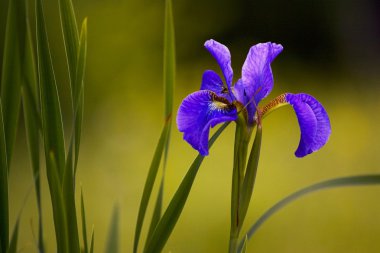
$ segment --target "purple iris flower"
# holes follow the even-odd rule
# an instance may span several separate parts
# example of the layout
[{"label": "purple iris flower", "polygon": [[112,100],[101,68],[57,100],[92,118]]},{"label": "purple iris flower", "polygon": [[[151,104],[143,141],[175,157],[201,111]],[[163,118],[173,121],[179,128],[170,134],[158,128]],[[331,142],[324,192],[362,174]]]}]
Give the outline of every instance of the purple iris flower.
[{"label": "purple iris flower", "polygon": [[233,71],[231,65],[231,54],[226,46],[214,40],[209,40],[204,43],[206,48],[216,60],[222,71],[225,81],[224,83],[217,73],[211,70],[206,70],[203,75],[200,90],[188,95],[182,102],[177,113],[177,124],[179,131],[184,132],[184,139],[203,156],[208,155],[208,141],[210,128],[220,123],[237,120],[239,111],[244,111],[248,126],[257,123],[257,109],[261,116],[280,105],[289,104],[293,107],[297,116],[301,132],[301,137],[299,145],[295,153],[296,157],[302,157],[320,149],[327,141],[331,132],[330,122],[324,107],[314,98],[307,94],[292,94],[288,93],[281,95],[259,110],[257,104],[271,92],[273,85],[273,77],[270,64],[283,49],[281,45],[269,42],[255,45],[251,47],[242,68],[242,77],[233,85]]}]

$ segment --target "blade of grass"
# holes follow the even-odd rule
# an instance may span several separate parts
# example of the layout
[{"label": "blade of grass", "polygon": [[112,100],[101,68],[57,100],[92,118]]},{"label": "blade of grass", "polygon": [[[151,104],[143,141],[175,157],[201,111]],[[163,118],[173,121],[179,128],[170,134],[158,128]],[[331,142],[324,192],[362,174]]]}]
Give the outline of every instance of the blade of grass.
[{"label": "blade of grass", "polygon": [[165,7],[165,23],[164,34],[163,77],[164,88],[165,102],[165,119],[170,118],[169,123],[168,136],[166,141],[164,150],[163,171],[160,186],[157,197],[156,202],[148,232],[147,241],[149,239],[155,228],[158,222],[161,217],[164,189],[165,177],[168,153],[169,149],[171,128],[171,124],[173,105],[173,96],[175,77],[175,70],[176,66],[175,59],[175,42],[174,25],[172,9],[172,0],[166,0]]},{"label": "blade of grass", "polygon": [[[62,183],[65,164],[65,150],[63,129],[61,111],[57,88],[50,52],[43,11],[42,0],[36,0],[36,28],[37,48],[38,70],[38,78],[40,93],[41,111],[43,130],[45,154],[53,152],[56,159],[58,172],[58,177]],[[47,171],[48,175],[52,169],[48,167]],[[49,157],[46,155],[46,159],[49,160]],[[48,160],[46,164],[50,164]]]},{"label": "blade of grass", "polygon": [[35,185],[36,196],[38,212],[38,249],[39,253],[44,253],[43,236],[42,214],[41,201],[40,178],[40,144],[39,133],[42,132],[42,126],[39,108],[39,99],[37,85],[35,61],[33,50],[33,45],[31,39],[31,34],[28,13],[28,6],[26,6],[26,25],[25,48],[25,55],[23,65],[23,80],[21,90],[25,125],[27,142],[31,163]]},{"label": "blade of grass", "polygon": [[8,14],[6,28],[2,73],[1,86],[1,96],[3,109],[4,125],[7,153],[7,160],[9,165],[11,160],[14,143],[18,126],[18,121],[20,108],[21,90],[20,86],[21,80],[21,61],[23,54],[23,47],[25,32],[25,4],[20,0],[10,1],[8,7]]},{"label": "blade of grass", "polygon": [[92,231],[91,240],[90,249],[89,253],[93,253],[94,251],[94,228]]},{"label": "blade of grass", "polygon": [[147,241],[149,240],[155,229],[161,217],[162,204],[163,200],[164,181],[164,175],[161,180],[161,181],[156,202],[153,212],[150,225],[149,228],[147,237]]},{"label": "blade of grass", "polygon": [[114,208],[111,221],[110,228],[108,235],[108,237],[105,250],[104,252],[107,253],[118,253],[119,249],[119,207],[116,205]]},{"label": "blade of grass", "polygon": [[146,212],[146,211],[152,191],[156,177],[157,173],[161,160],[166,141],[168,137],[170,126],[167,121],[163,129],[152,160],[146,181],[144,187],[143,193],[140,204],[136,225],[135,230],[134,247],[133,252],[137,252],[140,235]]},{"label": "blade of grass", "polygon": [[47,175],[53,211],[57,248],[57,253],[69,253],[69,240],[65,206],[62,192],[62,188],[65,166],[65,150],[61,111],[56,83],[50,53],[44,17],[42,0],[35,0],[36,26],[38,80],[40,95],[42,127],[43,131]]},{"label": "blade of grass", "polygon": [[18,235],[20,218],[19,216],[16,222],[14,230],[12,234],[12,235],[7,253],[16,253],[17,251]]},{"label": "blade of grass", "polygon": [[245,236],[242,247],[242,249],[241,253],[246,253],[247,249],[247,243],[248,239],[247,236]]},{"label": "blade of grass", "polygon": [[18,213],[17,217],[13,231],[10,241],[9,247],[6,252],[9,253],[16,253],[17,251],[17,247],[19,226],[22,214],[23,211],[27,203],[29,197],[33,189],[35,183],[33,182],[32,186],[31,184],[28,190],[21,207]]},{"label": "blade of grass", "polygon": [[72,87],[75,80],[77,66],[78,45],[79,39],[78,30],[73,5],[71,0],[59,0],[59,8],[61,23],[64,42],[69,70],[70,80],[72,92],[76,88]]},{"label": "blade of grass", "polygon": [[[66,164],[65,174],[63,187],[63,191],[65,203],[67,209],[68,227],[70,235],[69,242],[70,247],[70,252],[80,252],[79,236],[77,222],[75,202],[75,175],[76,167],[78,159],[79,147],[79,141],[80,137],[82,120],[83,110],[83,87],[82,90],[78,107],[75,107],[74,118],[74,132],[70,143],[70,147]],[[81,35],[80,48],[78,54],[78,69],[76,79],[83,85],[83,79],[85,62],[87,43],[87,25],[86,18],[83,23]],[[74,155],[74,161],[72,160]]]},{"label": "blade of grass", "polygon": [[87,233],[85,211],[84,200],[83,195],[83,191],[81,188],[81,208],[82,226],[83,243],[84,247],[84,253],[89,253],[88,248]]},{"label": "blade of grass", "polygon": [[[144,251],[146,253],[157,252],[161,252],[167,241],[170,235],[176,224],[185,204],[193,183],[196,175],[200,166],[203,161],[204,157],[200,155],[198,155],[190,167],[187,173],[181,183],[163,215],[156,227],[149,241],[146,243]],[[229,124],[228,122],[222,125],[214,134],[211,138],[209,142],[209,147],[211,148],[214,142]]]},{"label": "blade of grass", "polygon": [[69,238],[69,249],[70,253],[80,253],[79,234],[78,229],[76,212],[75,197],[75,185],[71,159],[72,157],[72,149],[69,150],[68,159],[66,166],[64,176],[62,187],[62,191],[64,202],[64,206],[66,209],[66,213],[67,227],[69,235],[68,240]]},{"label": "blade of grass", "polygon": [[9,224],[9,212],[8,191],[8,169],[6,147],[6,143],[4,129],[2,108],[1,99],[0,100],[0,167],[0,225],[0,251],[5,253],[8,248]]},{"label": "blade of grass", "polygon": [[53,211],[55,230],[56,235],[57,251],[59,253],[70,253],[69,238],[69,234],[67,224],[65,203],[64,202],[64,197],[62,193],[62,188],[58,173],[58,166],[53,152],[49,152],[46,156],[48,157],[48,161],[47,168],[49,168],[51,172],[48,175],[49,188],[50,192]]},{"label": "blade of grass", "polygon": [[172,0],[166,0],[165,17],[165,21],[164,44],[164,60],[163,67],[164,65],[163,72],[164,83],[165,105],[165,118],[171,118],[173,107],[173,94],[175,78],[175,46],[174,25],[172,9]]},{"label": "blade of grass", "polygon": [[[302,189],[291,194],[278,202],[270,208],[251,226],[246,235],[248,239],[251,239],[254,234],[261,226],[261,225],[273,215],[289,204],[300,198],[304,196],[321,190],[334,188],[338,187],[359,186],[373,185],[380,184],[380,174],[374,174],[372,175],[366,175],[354,176],[342,177],[328,180],[317,183],[306,187]],[[241,249],[244,242],[241,240],[239,249]]]},{"label": "blade of grass", "polygon": [[87,18],[85,18],[82,24],[80,39],[79,44],[79,49],[77,59],[77,66],[75,80],[75,85],[73,85],[73,115],[74,119],[73,124],[73,132],[71,138],[70,145],[70,149],[74,149],[74,153],[70,150],[69,153],[71,157],[66,158],[70,161],[70,165],[73,167],[74,179],[76,174],[79,152],[81,133],[83,116],[84,100],[84,73],[86,60],[87,50]]},{"label": "blade of grass", "polygon": [[87,52],[87,17],[83,21],[81,31],[79,45],[79,49],[77,62],[78,62],[76,73],[76,84],[74,88],[77,90],[74,93],[75,97],[74,104],[75,108],[74,113],[75,121],[74,125],[75,139],[75,148],[74,171],[74,175],[76,174],[76,170],[78,161],[81,133],[82,125],[83,114],[84,100],[84,75],[86,62]]}]

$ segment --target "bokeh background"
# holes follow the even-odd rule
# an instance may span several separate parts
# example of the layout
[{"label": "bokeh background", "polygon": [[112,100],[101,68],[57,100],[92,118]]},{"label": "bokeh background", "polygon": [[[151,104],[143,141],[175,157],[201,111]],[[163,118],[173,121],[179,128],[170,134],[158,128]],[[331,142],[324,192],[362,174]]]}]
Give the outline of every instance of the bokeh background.
[{"label": "bokeh background", "polygon": [[[296,118],[290,107],[278,110],[265,120],[262,151],[253,201],[246,219],[246,227],[275,202],[296,190],[318,181],[334,177],[380,172],[380,5],[378,0],[311,0],[267,1],[173,0],[177,53],[177,72],[175,90],[175,111],[185,95],[198,89],[203,71],[207,69],[219,70],[215,61],[203,47],[204,40],[214,38],[230,47],[236,80],[250,46],[259,42],[271,41],[283,44],[284,50],[272,65],[276,85],[268,100],[284,92],[305,92],[313,95],[321,101],[330,115],[332,130],[331,138],[325,148],[303,159],[297,159],[293,154],[299,142],[299,131]],[[84,127],[77,180],[78,190],[82,187],[84,192],[88,224],[95,224],[95,252],[103,252],[113,206],[120,205],[120,244],[122,252],[131,252],[134,228],[141,194],[152,155],[161,130],[163,114],[162,65],[164,1],[130,0],[74,0],[78,21],[88,16],[88,57],[86,75]],[[293,203],[264,224],[248,245],[248,252],[380,252],[380,186],[335,189],[313,194]],[[234,128],[232,124],[218,141],[202,165],[183,213],[163,252],[226,252],[229,233],[229,211]],[[11,225],[25,201],[20,234],[21,252],[36,252],[35,241],[37,218],[32,179],[22,121],[10,176]],[[49,37],[63,107],[69,112],[67,71],[59,19],[57,1],[46,1],[45,6]],[[169,201],[196,154],[173,126],[165,189],[165,204]],[[53,222],[46,179],[44,174],[43,195],[45,238],[48,252],[54,252]],[[0,54],[2,57],[7,0],[0,0]],[[71,132],[68,112],[64,117],[67,135]]]}]

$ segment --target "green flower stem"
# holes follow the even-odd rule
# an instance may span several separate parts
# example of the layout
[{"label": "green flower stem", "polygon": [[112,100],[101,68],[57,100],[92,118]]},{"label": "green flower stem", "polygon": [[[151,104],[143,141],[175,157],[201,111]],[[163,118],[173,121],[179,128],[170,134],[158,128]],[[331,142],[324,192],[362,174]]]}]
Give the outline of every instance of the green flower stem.
[{"label": "green flower stem", "polygon": [[229,252],[231,253],[236,252],[237,246],[237,242],[242,222],[239,216],[240,211],[239,211],[241,203],[240,202],[240,197],[242,190],[242,186],[244,181],[244,177],[247,155],[248,146],[252,131],[252,127],[248,125],[245,118],[243,114],[239,114],[236,124],[234,152],[234,159],[232,180],[231,203],[231,220],[230,237]]},{"label": "green flower stem", "polygon": [[240,202],[239,215],[241,223],[243,223],[247,212],[253,191],[255,183],[257,172],[260,153],[262,134],[262,126],[258,123],[256,130],[255,138],[252,147],[251,152],[249,157],[243,184],[242,187],[242,191],[240,197]]}]

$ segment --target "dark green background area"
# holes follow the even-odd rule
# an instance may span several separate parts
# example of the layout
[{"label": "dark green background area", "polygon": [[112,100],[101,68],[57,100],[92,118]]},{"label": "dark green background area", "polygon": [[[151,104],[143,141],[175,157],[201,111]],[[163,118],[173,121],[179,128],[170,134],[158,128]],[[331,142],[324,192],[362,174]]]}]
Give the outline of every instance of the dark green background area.
[{"label": "dark green background area", "polygon": [[[270,41],[283,44],[284,50],[272,64],[275,82],[273,91],[261,105],[284,92],[305,92],[313,95],[324,105],[331,119],[332,133],[330,140],[322,150],[303,159],[297,159],[293,154],[299,142],[299,130],[296,118],[290,106],[273,113],[264,121],[262,151],[254,196],[243,230],[276,201],[296,190],[313,183],[334,177],[380,172],[380,99],[380,6],[377,0],[350,0],[228,1],[178,0],[173,2],[176,35],[177,65],[174,105],[174,113],[186,95],[199,89],[202,73],[207,69],[220,70],[215,61],[203,47],[204,42],[212,37],[230,47],[235,82],[240,76],[241,68],[250,47],[255,43]],[[88,17],[88,54],[85,84],[85,113],[77,179],[84,191],[88,224],[95,224],[95,252],[103,252],[113,205],[120,204],[121,250],[131,252],[134,227],[145,178],[162,125],[163,109],[162,72],[164,1],[132,0],[73,0],[78,20]],[[261,228],[248,246],[248,252],[274,252],[379,253],[380,216],[379,187],[363,187],[332,190],[314,194],[295,203],[276,215]],[[201,168],[183,213],[164,252],[225,252],[228,244],[230,195],[234,126],[232,123],[214,146]],[[67,137],[70,132],[67,70],[59,18],[57,1],[45,0],[47,26],[62,107],[66,110],[63,117]],[[33,183],[27,153],[23,128],[20,129],[10,176],[11,225]],[[164,204],[167,204],[196,154],[173,125],[169,155]],[[36,230],[37,216],[34,197],[31,193],[24,211],[21,226],[19,245],[27,252],[35,252],[33,234]],[[54,250],[52,216],[46,179],[43,172],[43,197],[45,236],[48,252]],[[0,0],[0,56],[2,56],[7,0]]]}]

